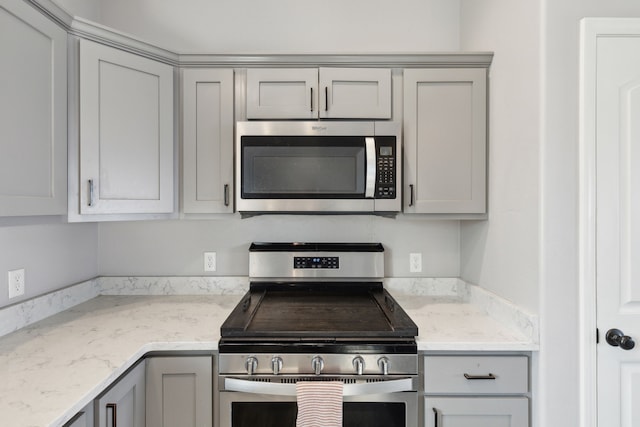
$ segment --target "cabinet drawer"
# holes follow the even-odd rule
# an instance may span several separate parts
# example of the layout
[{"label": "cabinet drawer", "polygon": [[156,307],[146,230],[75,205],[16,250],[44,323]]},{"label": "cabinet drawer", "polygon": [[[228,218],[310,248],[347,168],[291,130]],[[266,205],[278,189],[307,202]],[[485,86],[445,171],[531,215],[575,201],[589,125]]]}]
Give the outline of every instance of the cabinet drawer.
[{"label": "cabinet drawer", "polygon": [[425,384],[425,393],[432,394],[462,393],[467,394],[488,394],[527,393],[529,388],[528,360],[527,356],[426,356],[424,360]]}]

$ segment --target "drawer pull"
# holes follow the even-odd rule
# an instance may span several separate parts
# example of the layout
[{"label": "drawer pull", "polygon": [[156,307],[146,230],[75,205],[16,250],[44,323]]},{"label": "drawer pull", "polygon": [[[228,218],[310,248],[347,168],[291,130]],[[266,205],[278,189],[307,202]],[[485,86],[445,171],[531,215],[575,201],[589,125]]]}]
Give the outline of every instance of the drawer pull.
[{"label": "drawer pull", "polygon": [[468,380],[495,380],[496,378],[495,374],[490,373],[487,375],[472,375],[465,373],[464,372],[464,377]]}]

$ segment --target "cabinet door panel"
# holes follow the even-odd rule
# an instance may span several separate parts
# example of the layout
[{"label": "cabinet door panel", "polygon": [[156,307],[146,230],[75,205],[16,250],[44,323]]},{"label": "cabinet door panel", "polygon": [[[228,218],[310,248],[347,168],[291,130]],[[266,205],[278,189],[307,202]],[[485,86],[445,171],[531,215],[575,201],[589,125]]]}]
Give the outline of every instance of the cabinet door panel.
[{"label": "cabinet door panel", "polygon": [[97,427],[111,427],[115,425],[119,427],[145,427],[145,361],[139,363],[123,377],[118,380],[113,386],[95,401],[96,406],[95,410],[97,414]]},{"label": "cabinet door panel", "polygon": [[324,118],[387,119],[391,118],[391,69],[343,68],[320,68],[319,75],[320,117]]},{"label": "cabinet door panel", "polygon": [[407,195],[404,211],[418,213],[484,213],[486,209],[486,73],[484,69],[404,70],[405,86],[404,113]]},{"label": "cabinet door panel", "polygon": [[67,86],[67,41],[66,32],[26,3],[14,0],[0,0],[0,52],[2,59],[0,67],[0,143],[2,154],[0,158],[0,216],[62,214],[66,212],[66,190]]},{"label": "cabinet door panel", "polygon": [[529,427],[529,420],[528,399],[524,397],[469,398],[448,397],[444,398],[434,398],[426,397],[425,402],[425,427]]},{"label": "cabinet door panel", "polygon": [[314,68],[293,69],[247,69],[247,119],[294,119],[317,118],[318,114],[318,70]]},{"label": "cabinet door panel", "polygon": [[183,209],[184,213],[220,213],[233,212],[233,80],[233,70],[207,69],[185,69],[183,73]]},{"label": "cabinet door panel", "polygon": [[208,356],[195,356],[191,357],[154,357],[147,359],[147,425],[163,427],[211,427],[213,410],[213,381],[212,358]]},{"label": "cabinet door panel", "polygon": [[173,68],[167,65],[82,39],[80,45],[80,151],[81,213],[167,213],[173,211]]},{"label": "cabinet door panel", "polygon": [[93,403],[91,403],[69,421],[65,423],[63,427],[94,427],[94,416]]}]

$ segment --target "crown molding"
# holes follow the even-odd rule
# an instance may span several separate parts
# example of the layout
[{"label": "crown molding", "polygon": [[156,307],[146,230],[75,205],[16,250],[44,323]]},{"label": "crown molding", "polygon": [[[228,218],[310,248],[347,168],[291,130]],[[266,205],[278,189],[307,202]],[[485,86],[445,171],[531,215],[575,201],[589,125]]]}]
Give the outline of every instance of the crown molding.
[{"label": "crown molding", "polygon": [[351,54],[190,54],[182,54],[168,50],[130,35],[80,17],[74,17],[51,0],[25,0],[61,26],[71,35],[93,41],[178,67],[201,67],[234,68],[269,67],[334,67],[338,66],[408,68],[426,67],[431,68],[489,68],[493,58],[493,52],[443,52],[409,53]]}]

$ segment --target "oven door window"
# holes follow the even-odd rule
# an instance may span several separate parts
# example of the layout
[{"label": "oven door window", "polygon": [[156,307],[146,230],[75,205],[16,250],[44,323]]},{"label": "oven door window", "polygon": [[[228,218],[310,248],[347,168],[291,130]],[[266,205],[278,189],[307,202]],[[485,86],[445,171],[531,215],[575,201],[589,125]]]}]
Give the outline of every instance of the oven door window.
[{"label": "oven door window", "polygon": [[242,197],[246,199],[257,199],[266,198],[270,199],[343,198],[364,198],[366,182],[366,150],[364,137],[269,136],[244,136],[241,141]]},{"label": "oven door window", "polygon": [[[232,402],[231,427],[295,427],[296,423],[297,407],[296,402]],[[406,427],[406,405],[402,402],[344,402],[343,407],[343,427]]]}]

